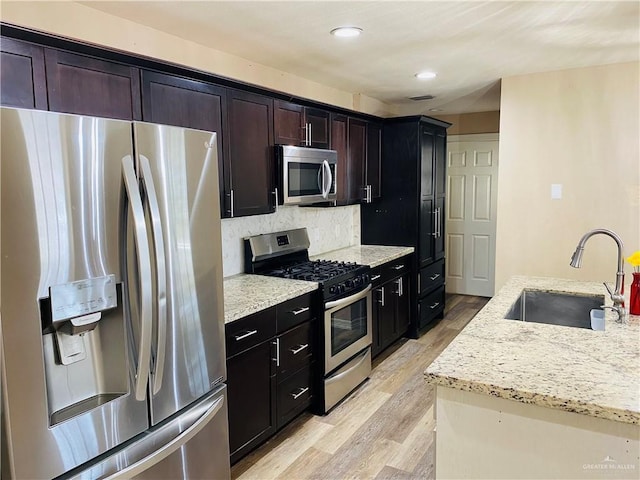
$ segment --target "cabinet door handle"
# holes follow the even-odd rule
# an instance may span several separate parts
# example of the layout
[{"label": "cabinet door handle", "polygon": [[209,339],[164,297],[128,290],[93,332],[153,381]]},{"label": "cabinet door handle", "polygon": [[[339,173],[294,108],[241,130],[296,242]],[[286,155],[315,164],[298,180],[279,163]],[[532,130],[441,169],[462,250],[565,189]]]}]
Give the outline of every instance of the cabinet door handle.
[{"label": "cabinet door handle", "polygon": [[290,351],[294,356],[307,348],[308,348],[308,344],[302,344],[295,348],[291,348]]},{"label": "cabinet door handle", "polygon": [[441,275],[439,274],[434,274],[434,275],[430,277],[430,280],[434,281],[435,280]]},{"label": "cabinet door handle", "polygon": [[378,280],[381,276],[380,274],[376,274],[371,277],[371,281],[373,281]]},{"label": "cabinet door handle", "polygon": [[235,340],[238,341],[245,339],[249,337],[258,333],[258,331],[256,330],[250,330],[252,331],[248,331],[243,334],[235,336]]},{"label": "cabinet door handle", "polygon": [[310,123],[308,123],[308,128],[309,132],[308,139],[308,146],[311,146],[312,144],[312,124]]},{"label": "cabinet door handle", "polygon": [[439,302],[438,302],[434,303],[434,304],[430,306],[430,309],[434,309],[439,306]]},{"label": "cabinet door handle", "polygon": [[396,281],[398,288],[398,296],[401,297],[403,296],[403,279],[402,277],[396,280]]},{"label": "cabinet door handle", "polygon": [[298,393],[291,393],[291,397],[292,396],[294,400],[298,399],[299,397],[309,390],[309,388],[307,387],[301,387]]},{"label": "cabinet door handle", "polygon": [[406,266],[403,264],[398,264],[400,265],[396,265],[392,267],[395,270],[400,270],[404,268]]},{"label": "cabinet door handle", "polygon": [[276,338],[272,343],[276,348],[276,358],[272,358],[272,360],[276,362],[276,367],[280,367],[280,338]]},{"label": "cabinet door handle", "polygon": [[275,213],[279,212],[278,211],[278,189],[276,186],[274,190],[272,193],[274,197]]},{"label": "cabinet door handle", "polygon": [[230,217],[233,218],[234,216],[234,193],[233,189],[231,189],[229,194],[230,200]]},{"label": "cabinet door handle", "polygon": [[379,289],[380,295],[380,297],[379,302],[381,306],[385,306],[385,288],[384,286]]},{"label": "cabinet door handle", "polygon": [[290,313],[291,313],[295,316],[296,316],[305,312],[309,311],[310,307],[304,307],[296,310],[292,310]]},{"label": "cabinet door handle", "polygon": [[435,238],[439,237],[438,236],[438,210],[437,208],[433,210],[433,218],[434,216],[433,223],[434,221],[433,232],[430,234]]}]

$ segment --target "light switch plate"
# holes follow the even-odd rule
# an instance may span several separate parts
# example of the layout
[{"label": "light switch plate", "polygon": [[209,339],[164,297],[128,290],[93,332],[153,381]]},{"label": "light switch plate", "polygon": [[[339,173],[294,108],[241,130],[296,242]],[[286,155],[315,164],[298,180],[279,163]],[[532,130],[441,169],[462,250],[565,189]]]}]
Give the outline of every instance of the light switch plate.
[{"label": "light switch plate", "polygon": [[562,184],[551,184],[551,199],[561,199],[562,197]]}]

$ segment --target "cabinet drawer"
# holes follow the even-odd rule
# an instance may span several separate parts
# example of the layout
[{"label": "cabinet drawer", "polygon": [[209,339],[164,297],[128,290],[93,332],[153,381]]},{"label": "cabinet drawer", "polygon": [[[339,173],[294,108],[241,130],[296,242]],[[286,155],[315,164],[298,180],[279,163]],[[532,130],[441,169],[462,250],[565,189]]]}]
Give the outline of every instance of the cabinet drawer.
[{"label": "cabinet drawer", "polygon": [[383,283],[384,279],[383,278],[384,265],[382,266],[376,267],[371,269],[369,273],[372,286],[374,289]]},{"label": "cabinet drawer", "polygon": [[312,326],[313,322],[307,322],[289,331],[278,338],[279,358],[278,374],[281,378],[309,364],[313,353],[314,339]]},{"label": "cabinet drawer", "polygon": [[420,270],[420,293],[421,295],[434,289],[435,288],[444,284],[445,267],[444,258]]},{"label": "cabinet drawer", "polygon": [[307,366],[289,377],[277,385],[277,427],[278,429],[310,405],[312,394],[312,371],[311,366]]},{"label": "cabinet drawer", "polygon": [[398,277],[408,272],[411,268],[411,256],[406,256],[387,263],[383,266],[382,277],[382,281],[386,282],[387,281]]},{"label": "cabinet drawer", "polygon": [[225,325],[226,349],[226,354],[227,358],[272,338],[276,335],[276,308],[273,307],[266,310],[261,311]]},{"label": "cabinet drawer", "polygon": [[312,293],[309,293],[284,302],[281,304],[277,305],[277,325],[278,333],[281,333],[313,317],[313,310]]},{"label": "cabinet drawer", "polygon": [[419,300],[419,320],[418,329],[421,329],[433,321],[437,317],[443,313],[445,304],[445,290],[444,285],[425,297]]}]

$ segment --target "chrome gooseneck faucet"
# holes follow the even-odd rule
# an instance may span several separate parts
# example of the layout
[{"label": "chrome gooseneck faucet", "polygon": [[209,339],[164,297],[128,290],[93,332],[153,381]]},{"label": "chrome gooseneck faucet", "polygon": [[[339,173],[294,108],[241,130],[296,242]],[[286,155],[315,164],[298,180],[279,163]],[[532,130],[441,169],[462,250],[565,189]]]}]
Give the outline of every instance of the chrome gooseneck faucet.
[{"label": "chrome gooseneck faucet", "polygon": [[626,311],[624,305],[624,297],[622,293],[622,289],[624,284],[624,268],[623,243],[620,237],[613,231],[606,229],[594,229],[584,234],[581,238],[571,259],[570,265],[575,268],[580,268],[582,264],[582,258],[584,251],[584,247],[588,239],[594,235],[599,234],[603,234],[613,238],[617,245],[618,249],[618,262],[615,287],[613,293],[606,281],[604,284],[610,296],[613,303],[613,307],[609,307],[618,313],[618,321],[624,321],[626,317]]}]

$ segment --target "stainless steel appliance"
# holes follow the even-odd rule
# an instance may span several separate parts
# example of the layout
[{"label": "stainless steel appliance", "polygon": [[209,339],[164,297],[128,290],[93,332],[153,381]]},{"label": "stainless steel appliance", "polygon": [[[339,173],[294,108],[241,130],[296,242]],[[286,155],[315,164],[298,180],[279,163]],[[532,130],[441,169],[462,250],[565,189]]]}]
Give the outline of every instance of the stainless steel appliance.
[{"label": "stainless steel appliance", "polygon": [[308,254],[309,240],[306,228],[298,229],[255,236],[245,239],[245,271],[252,273],[318,282],[322,296],[324,315],[319,334],[323,344],[322,381],[317,409],[322,413],[326,413],[350,392],[368,378],[371,370],[372,318],[372,300],[368,266],[351,263],[318,260],[310,261]]},{"label": "stainless steel appliance", "polygon": [[1,195],[2,415],[2,478],[31,479],[72,478],[230,478],[226,396],[221,244],[216,146],[216,134],[167,126],[18,109],[1,108]]},{"label": "stainless steel appliance", "polygon": [[337,198],[336,192],[338,187],[336,182],[337,152],[333,150],[318,149],[314,148],[281,145],[276,147],[276,157],[278,164],[277,170],[279,175],[278,190],[278,200],[280,204],[291,205],[300,205],[327,202],[335,202]]}]

